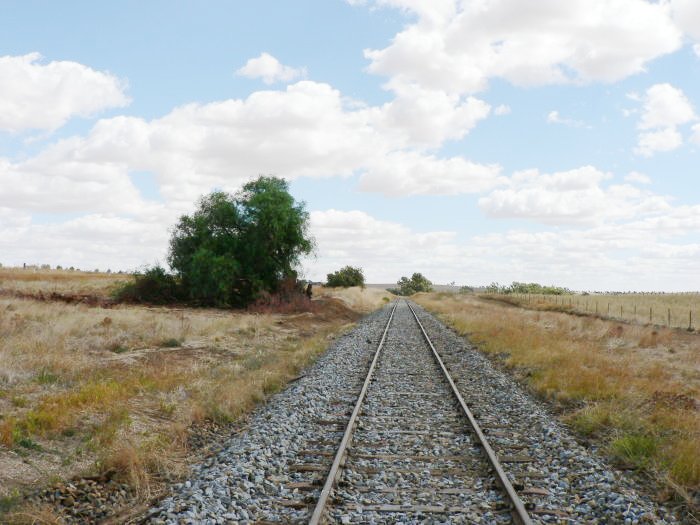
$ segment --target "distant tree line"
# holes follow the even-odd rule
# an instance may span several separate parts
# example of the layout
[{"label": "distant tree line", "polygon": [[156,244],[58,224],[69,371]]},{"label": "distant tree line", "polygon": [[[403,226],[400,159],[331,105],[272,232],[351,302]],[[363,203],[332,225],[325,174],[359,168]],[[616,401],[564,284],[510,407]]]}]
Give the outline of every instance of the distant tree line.
[{"label": "distant tree line", "polygon": [[552,295],[563,295],[573,293],[570,289],[564,287],[560,287],[552,285],[548,286],[544,286],[537,283],[526,283],[514,281],[509,286],[503,286],[496,282],[494,282],[485,288],[487,293],[510,294],[529,294]]},{"label": "distant tree line", "polygon": [[419,292],[429,292],[433,291],[432,282],[420,273],[414,273],[410,278],[403,276],[397,282],[397,287],[388,289],[386,290],[396,295],[405,296],[409,296]]}]

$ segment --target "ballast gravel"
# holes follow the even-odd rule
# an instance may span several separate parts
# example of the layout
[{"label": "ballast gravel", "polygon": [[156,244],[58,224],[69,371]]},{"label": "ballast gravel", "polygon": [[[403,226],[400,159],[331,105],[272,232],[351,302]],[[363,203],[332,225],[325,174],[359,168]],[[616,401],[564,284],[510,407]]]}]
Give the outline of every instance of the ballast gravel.
[{"label": "ballast gravel", "polygon": [[[340,441],[344,425],[355,401],[391,310],[391,305],[363,319],[353,331],[341,337],[297,380],[254,413],[245,429],[231,438],[219,453],[193,468],[190,479],[172,487],[170,495],[149,511],[146,521],[155,524],[250,524],[258,522],[303,523],[308,520],[319,490],[308,485],[309,481],[322,482],[332,461],[333,443]],[[528,395],[509,377],[497,369],[471,345],[422,309],[413,305],[466,401],[470,406],[499,457],[506,456],[520,458],[502,465],[529,508],[534,523],[653,523],[664,524],[679,523],[669,511],[635,492],[632,483],[578,443],[542,404]],[[450,515],[438,514],[420,518],[379,513],[362,513],[360,500],[357,511],[332,515],[339,523],[451,523]],[[504,514],[493,515],[485,501],[484,514],[471,517],[475,523],[502,523]],[[418,495],[420,502],[430,504],[429,491]],[[408,307],[401,302],[396,314],[407,314]],[[388,488],[403,480],[385,478]],[[382,476],[371,479],[373,486],[382,484]],[[313,457],[312,451],[327,451],[322,457]],[[347,478],[358,477],[350,471]],[[419,465],[418,472],[428,467]]]}]

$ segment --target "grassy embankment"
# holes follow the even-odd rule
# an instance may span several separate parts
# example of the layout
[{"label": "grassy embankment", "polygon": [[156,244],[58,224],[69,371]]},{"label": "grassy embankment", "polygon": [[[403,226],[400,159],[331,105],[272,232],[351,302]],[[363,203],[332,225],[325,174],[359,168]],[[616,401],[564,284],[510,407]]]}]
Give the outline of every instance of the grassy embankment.
[{"label": "grassy embankment", "polygon": [[[188,429],[209,421],[223,424],[235,421],[298,374],[300,370],[322,352],[335,335],[348,329],[360,314],[385,304],[382,292],[351,290],[344,292],[317,290],[317,296],[333,294],[337,299],[319,297],[312,312],[293,315],[244,313],[219,310],[130,306],[104,308],[12,297],[0,297],[0,492],[0,511],[20,502],[22,492],[59,480],[113,470],[145,499],[158,492],[164,481],[183,475],[193,452],[188,449]],[[114,276],[65,272],[44,272],[42,276],[16,270],[3,272],[1,290],[20,290],[24,293],[50,293],[58,288],[62,294],[108,293],[115,281]],[[42,283],[56,283],[47,289]]]},{"label": "grassy embankment", "polygon": [[581,436],[603,445],[608,454],[623,466],[637,468],[668,488],[667,495],[678,494],[691,501],[700,486],[700,335],[676,329],[622,323],[598,318],[547,310],[551,305],[541,304],[542,310],[522,308],[473,296],[449,294],[421,294],[415,298],[418,303],[441,316],[443,320],[480,347],[486,353],[500,360],[537,394],[555,404],[565,421]]}]

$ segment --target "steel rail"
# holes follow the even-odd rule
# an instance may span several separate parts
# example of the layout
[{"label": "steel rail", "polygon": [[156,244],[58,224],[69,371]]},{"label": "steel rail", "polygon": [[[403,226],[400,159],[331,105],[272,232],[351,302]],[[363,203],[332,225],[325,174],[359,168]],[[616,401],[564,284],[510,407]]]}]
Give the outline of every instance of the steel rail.
[{"label": "steel rail", "polygon": [[496,455],[482,431],[475,418],[465,402],[463,398],[435,347],[429,337],[412,306],[406,301],[407,305],[411,311],[422,332],[424,338],[430,347],[434,356],[442,370],[451,387],[452,391],[469,421],[471,426],[486,454],[493,469],[497,473],[498,482],[506,493],[513,506],[513,517],[516,523],[520,525],[531,525],[532,523],[523,503],[512,486]]},{"label": "steel rail", "polygon": [[309,521],[309,525],[317,525],[321,523],[323,518],[326,505],[332,490],[340,473],[340,468],[343,462],[347,449],[351,442],[357,418],[368,389],[389,329],[392,320],[399,301],[396,301],[391,312],[364,382],[353,411],[336,454],[332,465],[312,515]]}]

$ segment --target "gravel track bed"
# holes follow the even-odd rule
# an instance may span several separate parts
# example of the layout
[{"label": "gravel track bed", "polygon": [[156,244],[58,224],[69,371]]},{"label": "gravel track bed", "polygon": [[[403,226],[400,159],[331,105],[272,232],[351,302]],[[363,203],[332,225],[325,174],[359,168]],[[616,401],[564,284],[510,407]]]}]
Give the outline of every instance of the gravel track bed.
[{"label": "gravel track bed", "polygon": [[[476,447],[437,368],[406,304],[399,304],[361,414],[348,459],[335,495],[331,516],[339,523],[510,523],[503,495],[494,485],[480,449]],[[338,339],[303,376],[256,411],[245,430],[231,438],[221,452],[194,468],[190,480],[173,486],[171,494],[150,511],[147,523],[253,523],[258,522],[303,523],[308,521],[388,317],[390,306],[365,318],[352,332]],[[461,338],[419,307],[413,306],[500,459],[512,459],[502,464],[525,503],[534,508],[533,521],[543,523],[677,523],[668,511],[639,496],[621,476],[578,444],[541,404],[529,396]],[[455,506],[457,511],[448,515],[436,513],[368,512],[364,505],[396,504]]]},{"label": "gravel track bed", "polygon": [[[333,521],[343,523],[511,523],[505,496],[496,488],[495,478],[480,448],[475,445],[466,418],[462,417],[448,384],[407,305],[402,301],[397,308],[362,408],[352,444],[329,513]],[[450,512],[413,511],[409,512],[374,512],[375,505],[390,509],[405,505],[420,509],[433,506]]]}]

